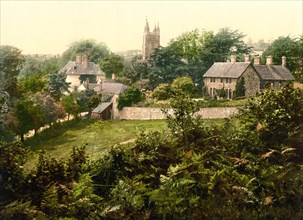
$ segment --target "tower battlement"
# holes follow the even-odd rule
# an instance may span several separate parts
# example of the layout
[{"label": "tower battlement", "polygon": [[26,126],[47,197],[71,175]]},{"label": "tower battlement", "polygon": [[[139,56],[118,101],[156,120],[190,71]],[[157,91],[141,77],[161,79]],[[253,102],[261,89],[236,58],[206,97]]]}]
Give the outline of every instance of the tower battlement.
[{"label": "tower battlement", "polygon": [[160,32],[159,23],[156,27],[156,24],[152,32],[150,30],[149,25],[147,20],[146,19],[146,24],[144,30],[143,39],[143,43],[142,52],[143,60],[147,60],[149,59],[156,48],[160,47]]}]

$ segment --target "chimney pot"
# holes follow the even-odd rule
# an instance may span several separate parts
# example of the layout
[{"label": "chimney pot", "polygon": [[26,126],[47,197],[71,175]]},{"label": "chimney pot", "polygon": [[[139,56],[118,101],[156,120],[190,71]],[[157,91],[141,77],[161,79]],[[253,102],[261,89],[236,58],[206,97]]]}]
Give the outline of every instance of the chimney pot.
[{"label": "chimney pot", "polygon": [[244,56],[245,58],[245,62],[250,62],[250,55],[249,54],[245,54]]},{"label": "chimney pot", "polygon": [[82,58],[82,64],[83,68],[86,68],[84,69],[88,68],[88,59],[87,55],[83,55]]},{"label": "chimney pot", "polygon": [[272,56],[267,56],[266,59],[266,65],[272,65]]},{"label": "chimney pot", "polygon": [[79,55],[77,56],[76,57],[76,63],[81,63],[82,61],[81,56]]},{"label": "chimney pot", "polygon": [[286,57],[284,56],[282,56],[282,66],[285,67],[286,67]]},{"label": "chimney pot", "polygon": [[260,58],[258,54],[254,56],[254,65],[260,65]]},{"label": "chimney pot", "polygon": [[237,56],[235,55],[231,55],[230,57],[230,61],[231,63],[235,63],[236,61]]}]

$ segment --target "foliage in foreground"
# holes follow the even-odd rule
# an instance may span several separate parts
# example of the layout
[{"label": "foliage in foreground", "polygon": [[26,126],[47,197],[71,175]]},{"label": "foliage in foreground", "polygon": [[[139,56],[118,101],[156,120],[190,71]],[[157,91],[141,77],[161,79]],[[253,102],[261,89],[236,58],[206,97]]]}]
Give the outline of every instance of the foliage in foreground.
[{"label": "foliage in foreground", "polygon": [[[84,148],[75,148],[67,162],[41,156],[35,170],[28,174],[23,171],[20,158],[26,153],[21,146],[10,147],[3,144],[0,149],[1,190],[5,196],[1,200],[1,216],[7,219],[28,219],[39,216],[50,218],[105,219],[302,219],[303,213],[302,201],[303,197],[302,183],[303,179],[302,161],[303,137],[302,119],[303,113],[303,91],[287,87],[276,93],[269,89],[250,101],[237,117],[237,126],[229,120],[222,126],[206,126],[201,119],[193,117],[198,105],[181,92],[170,101],[175,115],[167,115],[168,130],[164,133],[142,134],[131,148],[113,147],[108,155],[90,164],[86,162]],[[9,160],[1,159],[9,156]]]}]

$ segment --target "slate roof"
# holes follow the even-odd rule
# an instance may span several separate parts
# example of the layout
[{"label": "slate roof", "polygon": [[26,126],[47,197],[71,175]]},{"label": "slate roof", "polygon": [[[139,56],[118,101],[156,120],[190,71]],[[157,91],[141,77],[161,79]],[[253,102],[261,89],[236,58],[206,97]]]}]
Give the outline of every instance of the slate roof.
[{"label": "slate roof", "polygon": [[92,89],[95,90],[93,91],[104,93],[116,94],[120,94],[124,92],[127,88],[127,86],[123,84],[119,83],[105,82],[102,85],[102,90],[101,90],[99,85],[98,85]]},{"label": "slate roof", "polygon": [[[250,65],[252,65],[248,62],[237,62],[233,63],[229,62],[217,62],[219,63],[214,63],[210,68],[204,75],[204,77],[226,78],[239,78],[242,74],[248,67]],[[266,80],[287,81],[289,81],[296,80],[288,69],[280,65],[254,65],[253,67],[261,78],[261,79]]]},{"label": "slate roof", "polygon": [[271,80],[284,81],[291,80],[289,81],[296,80],[288,69],[282,66],[274,65],[255,65],[254,67],[260,76],[262,80]]},{"label": "slate roof", "polygon": [[105,103],[101,103],[91,112],[96,113],[101,113],[106,109],[113,103],[111,102],[103,102]]},{"label": "slate roof", "polygon": [[68,75],[94,75],[105,76],[105,73],[93,62],[88,62],[88,67],[84,69],[82,63],[79,63],[74,61],[70,61],[59,71],[65,73]]},{"label": "slate roof", "polygon": [[229,62],[217,62],[219,63],[214,63],[210,68],[204,75],[204,77],[208,77],[225,78],[239,78],[248,67],[251,64],[248,62],[237,62],[233,63]]}]

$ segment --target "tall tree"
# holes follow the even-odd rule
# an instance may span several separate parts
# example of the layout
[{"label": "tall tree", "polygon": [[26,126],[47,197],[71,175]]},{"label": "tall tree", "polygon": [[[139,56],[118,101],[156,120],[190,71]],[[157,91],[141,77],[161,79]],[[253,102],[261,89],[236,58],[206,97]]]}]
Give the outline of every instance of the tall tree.
[{"label": "tall tree", "polygon": [[30,114],[30,109],[33,105],[33,102],[27,99],[19,99],[21,100],[17,100],[13,109],[13,110],[8,113],[5,121],[6,125],[17,135],[19,135],[22,142],[24,141],[24,136],[27,132],[33,128],[33,120],[31,112]]},{"label": "tall tree", "polygon": [[197,30],[187,32],[172,40],[167,47],[158,49],[152,57],[151,62],[152,68],[150,76],[152,82],[155,86],[161,83],[171,83],[177,76],[190,76],[195,84],[199,85],[202,88],[203,75],[214,62],[222,61],[226,61],[231,53],[243,54],[251,51],[249,47],[247,47],[243,40],[245,35],[236,30],[232,30],[228,28],[223,28],[216,34],[209,31],[204,31],[200,32]]},{"label": "tall tree", "polygon": [[262,55],[264,61],[265,60],[266,56],[272,56],[273,58],[273,63],[279,65],[281,65],[281,59],[284,55],[287,59],[286,65],[290,71],[294,74],[297,79],[303,82],[303,72],[302,68],[303,60],[303,48],[302,50],[303,42],[303,34],[301,37],[297,38],[292,38],[289,36],[285,37],[281,36],[274,40],[270,46],[266,49]]},{"label": "tall tree", "polygon": [[27,93],[29,92],[34,93],[43,91],[47,86],[47,79],[41,74],[30,74],[32,75],[27,75],[24,77],[19,79],[18,86],[18,90],[23,93]]},{"label": "tall tree", "polygon": [[70,115],[72,115],[77,118],[78,115],[81,111],[80,105],[78,104],[72,95],[67,95],[69,96],[64,96],[62,99],[62,103],[65,110],[68,116],[68,121],[70,117]]},{"label": "tall tree", "polygon": [[13,46],[1,45],[0,48],[0,89],[5,91],[9,94],[11,99],[14,98],[18,97],[19,94],[17,88],[17,77],[22,67],[22,65],[24,61],[24,57],[21,50]]},{"label": "tall tree", "polygon": [[110,53],[107,57],[103,58],[100,63],[100,67],[105,73],[107,78],[111,78],[113,73],[114,74],[118,76],[119,75],[120,75],[124,68],[124,59],[120,56],[116,54],[112,53]]},{"label": "tall tree", "polygon": [[96,41],[92,40],[80,40],[82,41],[77,41],[72,43],[68,49],[64,52],[60,60],[60,65],[63,66],[69,61],[71,60],[75,60],[76,56],[79,55],[87,55],[89,60],[96,63],[97,64],[99,64],[101,60],[107,56],[108,56],[109,52],[109,50],[107,46],[103,43],[97,43]]},{"label": "tall tree", "polygon": [[70,83],[66,82],[66,75],[58,73],[53,73],[55,74],[49,74],[48,77],[48,90],[51,96],[57,101],[58,101],[64,92],[68,92],[69,87]]},{"label": "tall tree", "polygon": [[56,73],[58,72],[60,68],[59,67],[59,59],[57,57],[53,57],[44,61],[44,66],[43,71],[45,75]]},{"label": "tall tree", "polygon": [[0,69],[1,75],[5,77],[5,78],[17,76],[19,73],[22,67],[22,65],[24,61],[24,57],[21,50],[13,46],[1,45],[0,48]]},{"label": "tall tree", "polygon": [[42,74],[43,72],[43,66],[44,66],[43,62],[37,60],[32,58],[27,58],[24,63],[21,70],[20,71],[19,77],[22,78],[29,76],[33,74]]}]

